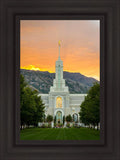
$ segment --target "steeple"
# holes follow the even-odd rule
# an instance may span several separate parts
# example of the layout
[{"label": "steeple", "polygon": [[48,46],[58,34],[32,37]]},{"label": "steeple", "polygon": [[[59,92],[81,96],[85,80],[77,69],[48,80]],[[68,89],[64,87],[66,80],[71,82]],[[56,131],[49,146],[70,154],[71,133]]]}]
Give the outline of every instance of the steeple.
[{"label": "steeple", "polygon": [[58,60],[62,60],[60,58],[60,51],[61,41],[59,39],[58,43],[59,47],[59,55]]},{"label": "steeple", "polygon": [[59,39],[58,45],[59,49],[59,54],[57,62],[56,60],[55,71],[55,79],[53,81],[53,86],[50,87],[50,92],[54,92],[52,91],[57,92],[69,92],[68,89],[68,88],[69,87],[65,86],[65,80],[63,78],[63,62],[60,57],[60,49],[61,43]]}]

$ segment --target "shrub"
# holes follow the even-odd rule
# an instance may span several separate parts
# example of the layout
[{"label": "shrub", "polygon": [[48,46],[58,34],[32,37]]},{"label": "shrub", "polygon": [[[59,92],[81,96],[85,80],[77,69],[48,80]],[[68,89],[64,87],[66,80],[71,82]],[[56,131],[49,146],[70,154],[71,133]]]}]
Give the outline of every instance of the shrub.
[{"label": "shrub", "polygon": [[53,116],[52,115],[48,115],[47,118],[47,122],[52,122],[53,120]]},{"label": "shrub", "polygon": [[60,127],[62,127],[64,125],[61,123],[57,125]]},{"label": "shrub", "polygon": [[48,128],[51,128],[51,124],[48,124]]},{"label": "shrub", "polygon": [[69,114],[70,115],[66,116],[66,121],[68,122],[72,122],[72,116]]},{"label": "shrub", "polygon": [[41,128],[46,128],[45,124],[42,124]]},{"label": "shrub", "polygon": [[70,128],[70,123],[67,123],[66,127]]}]

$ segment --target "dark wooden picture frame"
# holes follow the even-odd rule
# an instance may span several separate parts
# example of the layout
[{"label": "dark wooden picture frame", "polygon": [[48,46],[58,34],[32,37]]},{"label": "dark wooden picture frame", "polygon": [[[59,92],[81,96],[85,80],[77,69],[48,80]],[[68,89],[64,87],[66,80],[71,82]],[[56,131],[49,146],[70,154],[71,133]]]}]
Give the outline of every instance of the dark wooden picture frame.
[{"label": "dark wooden picture frame", "polygon": [[[96,0],[84,0],[86,1],[78,0],[61,1],[33,0],[28,1],[12,0],[1,1],[1,2],[0,27],[0,35],[1,39],[0,46],[1,49],[0,54],[0,87],[1,91],[0,100],[1,107],[0,108],[0,159],[3,160],[39,160],[37,159],[54,160],[66,159],[73,160],[120,160],[120,117],[120,99],[119,101],[120,93],[119,94],[120,85],[119,63],[120,57],[119,43],[120,35],[120,11],[119,13],[120,3],[118,0],[102,0],[104,1]],[[100,103],[100,122],[101,126],[100,135],[100,140],[88,141],[52,141],[20,141],[19,125],[20,123],[20,99],[19,95],[20,61],[20,19],[47,19],[58,20],[65,19],[63,20],[85,19],[100,19],[100,90]]]}]

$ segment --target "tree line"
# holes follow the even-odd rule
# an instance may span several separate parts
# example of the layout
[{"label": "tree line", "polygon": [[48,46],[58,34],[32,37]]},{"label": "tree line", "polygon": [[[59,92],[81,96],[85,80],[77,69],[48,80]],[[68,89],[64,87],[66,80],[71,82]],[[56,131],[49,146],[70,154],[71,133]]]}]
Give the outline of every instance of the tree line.
[{"label": "tree line", "polygon": [[21,124],[21,128],[22,130],[22,126],[27,125],[29,127],[31,125],[37,126],[39,121],[43,121],[44,115],[44,109],[45,107],[40,96],[38,96],[38,91],[34,90],[33,90],[29,87],[25,81],[24,77],[22,76],[24,75],[20,75],[20,108]]},{"label": "tree line", "polygon": [[85,125],[89,125],[90,127],[90,125],[94,126],[94,129],[96,125],[98,129],[98,126],[100,122],[100,85],[99,83],[95,83],[90,89],[88,92],[87,97],[86,95],[85,99],[80,106],[80,118],[81,122],[85,124]]}]

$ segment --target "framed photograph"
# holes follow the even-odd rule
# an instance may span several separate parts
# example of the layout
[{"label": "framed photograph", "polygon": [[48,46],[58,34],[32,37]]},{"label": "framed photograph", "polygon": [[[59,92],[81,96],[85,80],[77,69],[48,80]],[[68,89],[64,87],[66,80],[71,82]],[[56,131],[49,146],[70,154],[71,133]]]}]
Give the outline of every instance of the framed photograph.
[{"label": "framed photograph", "polygon": [[115,0],[99,1],[59,1],[28,1],[5,1],[1,0],[1,41],[1,59],[0,81],[1,94],[0,98],[1,106],[0,111],[1,115],[0,124],[0,158],[3,160],[14,160],[29,159],[34,160],[43,159],[48,160],[52,159],[91,160],[97,159],[102,160],[119,160],[120,156],[119,152],[120,148],[120,127],[119,109],[120,105],[119,96],[120,83],[119,70],[119,43],[120,33],[119,29],[120,5],[119,1]]},{"label": "framed photograph", "polygon": [[[20,20],[20,105],[20,120],[21,124],[20,137],[21,140],[100,140],[100,20]],[[57,39],[61,39],[61,41]]]}]

